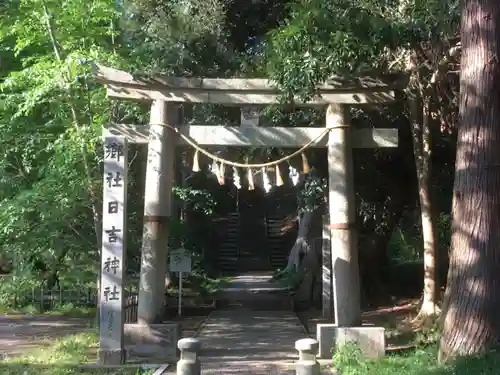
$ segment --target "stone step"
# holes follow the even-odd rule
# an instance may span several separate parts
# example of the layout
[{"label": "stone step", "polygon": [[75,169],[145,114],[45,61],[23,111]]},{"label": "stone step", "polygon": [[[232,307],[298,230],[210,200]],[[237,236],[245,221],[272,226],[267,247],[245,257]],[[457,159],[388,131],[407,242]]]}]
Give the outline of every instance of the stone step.
[{"label": "stone step", "polygon": [[277,294],[275,293],[262,293],[262,292],[254,294],[248,293],[232,293],[220,292],[216,297],[216,304],[217,308],[245,308],[253,310],[263,310],[286,311],[294,311],[294,303],[293,296],[289,295],[285,292]]}]

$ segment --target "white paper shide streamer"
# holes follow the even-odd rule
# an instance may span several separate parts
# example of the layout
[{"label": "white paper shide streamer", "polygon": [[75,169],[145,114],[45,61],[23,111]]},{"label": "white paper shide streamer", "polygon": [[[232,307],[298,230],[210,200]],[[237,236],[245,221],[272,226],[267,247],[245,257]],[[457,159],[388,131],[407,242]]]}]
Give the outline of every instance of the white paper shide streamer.
[{"label": "white paper shide streamer", "polygon": [[219,169],[217,161],[213,160],[213,161],[209,168],[212,173],[216,176],[217,180],[219,180]]},{"label": "white paper shide streamer", "polygon": [[241,179],[239,175],[238,171],[236,167],[233,167],[233,182],[234,186],[238,189],[241,189]]},{"label": "white paper shide streamer", "polygon": [[292,182],[295,187],[298,183],[300,178],[300,175],[297,169],[290,165],[289,168],[289,176],[292,181]]},{"label": "white paper shide streamer", "polygon": [[269,176],[265,167],[264,166],[261,170],[263,182],[263,187],[265,192],[268,193],[269,193],[272,187],[272,185]]},{"label": "white paper shide streamer", "polygon": [[252,191],[255,190],[254,180],[253,178],[253,174],[251,168],[248,168],[247,176],[248,186],[248,190]]}]

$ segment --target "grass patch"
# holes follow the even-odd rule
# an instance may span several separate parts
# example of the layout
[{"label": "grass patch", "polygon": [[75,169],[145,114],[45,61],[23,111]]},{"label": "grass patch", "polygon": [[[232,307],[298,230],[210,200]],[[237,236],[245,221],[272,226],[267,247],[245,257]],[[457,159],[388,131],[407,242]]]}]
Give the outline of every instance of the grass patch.
[{"label": "grass patch", "polygon": [[362,358],[361,351],[355,346],[346,345],[333,356],[332,363],[337,372],[343,375],[453,375],[457,374],[482,375],[496,375],[500,366],[500,352],[494,351],[479,357],[468,357],[460,358],[446,365],[439,365],[437,362],[437,346],[433,345],[425,348],[421,348],[402,354],[393,354],[377,360],[367,360]]},{"label": "grass patch", "polygon": [[84,307],[76,306],[71,303],[65,303],[67,304],[57,305],[53,309],[47,310],[41,310],[39,306],[33,305],[32,304],[25,306],[17,308],[10,308],[6,306],[0,307],[0,314],[5,316],[14,315],[34,315],[55,316],[78,317],[88,317],[96,314],[96,307]]},{"label": "grass patch", "polygon": [[133,368],[111,369],[87,369],[77,365],[95,362],[98,345],[98,334],[95,332],[89,332],[70,335],[56,341],[50,346],[46,348],[36,350],[22,356],[10,358],[0,362],[0,374],[5,375],[28,375],[32,374],[41,375],[59,375],[88,374],[101,375],[108,374],[123,375],[152,374],[153,370],[143,371]]},{"label": "grass patch", "polygon": [[281,270],[277,270],[273,275],[271,279],[272,281],[276,282],[278,286],[289,289],[294,290],[299,287],[303,277],[302,272],[293,269],[288,271]]},{"label": "grass patch", "polygon": [[45,315],[54,316],[83,317],[96,316],[97,312],[96,307],[82,307],[76,306],[71,303],[67,303],[60,306],[56,306],[56,308],[48,311],[43,312]]},{"label": "grass patch", "polygon": [[56,341],[47,348],[34,350],[28,354],[18,357],[14,357],[6,361],[10,364],[21,364],[25,363],[37,365],[66,365],[82,363],[89,363],[95,359],[95,354],[98,347],[98,334],[95,332],[88,332],[69,335]]}]

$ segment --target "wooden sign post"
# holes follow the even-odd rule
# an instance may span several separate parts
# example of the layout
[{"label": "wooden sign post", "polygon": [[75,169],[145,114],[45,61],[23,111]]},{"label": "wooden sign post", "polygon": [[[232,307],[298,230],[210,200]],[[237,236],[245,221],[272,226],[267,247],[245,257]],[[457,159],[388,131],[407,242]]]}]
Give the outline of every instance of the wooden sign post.
[{"label": "wooden sign post", "polygon": [[126,214],[127,179],[127,142],[125,137],[115,136],[106,136],[104,140],[104,164],[102,234],[101,267],[100,298],[100,338],[99,363],[109,365],[119,365],[125,362],[126,355],[124,347],[123,281],[125,270]]}]

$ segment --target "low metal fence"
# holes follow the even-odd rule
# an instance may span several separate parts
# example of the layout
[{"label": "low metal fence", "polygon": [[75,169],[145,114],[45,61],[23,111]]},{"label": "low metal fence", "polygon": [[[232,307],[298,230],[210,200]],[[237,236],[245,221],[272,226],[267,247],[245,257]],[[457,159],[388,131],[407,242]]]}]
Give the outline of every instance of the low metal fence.
[{"label": "low metal fence", "polygon": [[[19,293],[14,295],[12,305],[15,309],[31,305],[35,307],[40,311],[48,311],[63,307],[70,304],[76,307],[96,308],[98,301],[98,292],[97,288],[90,287],[72,288],[57,288],[49,289],[42,286],[37,288],[32,288],[30,292]],[[133,323],[137,321],[138,294],[135,290],[124,290],[124,318],[126,323]]]}]

